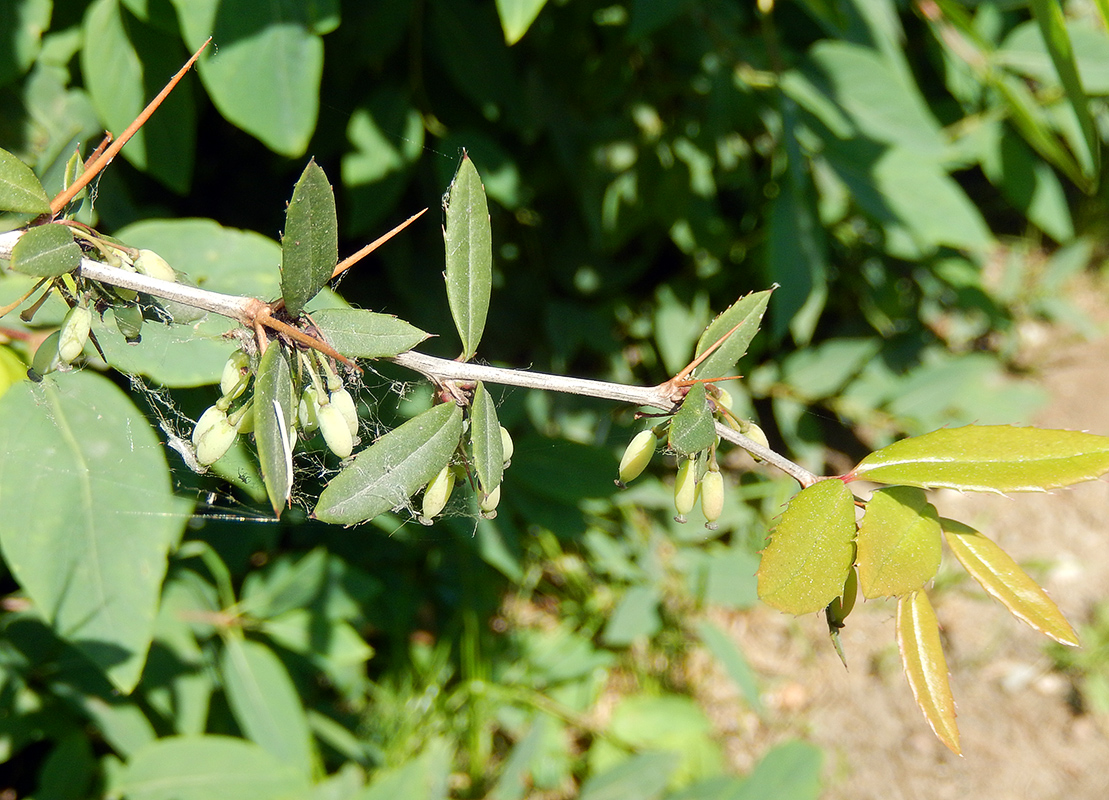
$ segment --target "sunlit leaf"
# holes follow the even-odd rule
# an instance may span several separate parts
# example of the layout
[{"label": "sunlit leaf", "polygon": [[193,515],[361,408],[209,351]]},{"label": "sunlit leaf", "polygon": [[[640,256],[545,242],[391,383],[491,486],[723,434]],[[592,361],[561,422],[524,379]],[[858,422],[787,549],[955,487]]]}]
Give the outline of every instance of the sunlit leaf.
[{"label": "sunlit leaf", "polygon": [[1044,491],[1095,479],[1109,471],[1109,438],[1082,432],[1001,426],[972,426],[944,429],[897,442],[865,457],[847,477],[889,484],[900,484],[929,488],[951,488],[969,491]]},{"label": "sunlit leaf", "polygon": [[388,358],[409,350],[428,338],[429,334],[394,316],[360,309],[329,308],[312,312],[312,318],[330,345],[343,355],[352,358]]},{"label": "sunlit leaf", "polygon": [[510,46],[514,44],[522,38],[548,0],[496,0],[497,9],[504,35],[506,44]]},{"label": "sunlit leaf", "polygon": [[859,586],[864,597],[899,596],[918,589],[934,577],[939,568],[941,555],[941,534],[937,511],[927,500],[924,491],[914,487],[898,486],[875,490],[866,507],[866,511],[858,530],[857,551]]},{"label": "sunlit leaf", "polygon": [[14,155],[0,148],[0,211],[9,211],[21,213],[40,214],[49,212],[50,208],[49,198],[39,181],[30,168]]},{"label": "sunlit leaf", "polygon": [[463,411],[452,402],[436,406],[384,435],[370,447],[359,453],[349,465],[330,482],[321,494],[314,513],[315,517],[325,522],[350,525],[365,521],[403,504],[443,468],[457,447],[462,431]]},{"label": "sunlit leaf", "polygon": [[804,489],[793,498],[773,532],[770,542],[763,552],[758,574],[758,594],[763,601],[777,609],[799,615],[822,610],[842,592],[849,571],[855,559],[855,520],[853,495],[843,482],[835,478],[820,481]]},{"label": "sunlit leaf", "polygon": [[700,355],[735,328],[722,344],[695,369],[694,376],[701,379],[724,377],[733,374],[737,363],[747,351],[748,346],[756,334],[773,290],[772,289],[749,294],[741,298],[712,321],[698,341],[695,355]]},{"label": "sunlit leaf", "polygon": [[503,473],[503,441],[501,435],[500,424],[493,400],[483,383],[479,381],[476,386],[471,407],[470,422],[470,432],[474,464],[482,490],[488,493],[500,485]]},{"label": "sunlit leaf", "polygon": [[12,251],[11,268],[16,271],[38,277],[55,277],[72,271],[79,266],[81,258],[81,250],[75,242],[71,231],[66,225],[54,223],[32,227],[24,232]]},{"label": "sunlit leaf", "polygon": [[716,440],[715,426],[707,398],[705,384],[697,382],[691,386],[678,411],[672,419],[669,432],[669,447],[681,455],[692,456],[704,450],[714,444]]},{"label": "sunlit leaf", "polygon": [[272,341],[259,363],[255,379],[254,405],[255,437],[263,479],[270,502],[275,514],[279,515],[289,502],[293,479],[292,448],[295,443],[295,435],[292,427],[296,408],[290,369],[282,347]]},{"label": "sunlit leaf", "polygon": [[492,276],[492,241],[489,214],[484,190],[476,169],[469,157],[465,157],[450,187],[446,210],[446,223],[444,233],[446,252],[446,285],[449,305],[463,345],[462,360],[469,360],[474,354],[483,332],[489,305]]},{"label": "sunlit leaf", "polygon": [[286,212],[285,228],[282,241],[281,287],[286,309],[293,317],[299,316],[303,308],[329,281],[337,261],[338,244],[337,219],[333,192],[325,174],[312,158],[297,182]]},{"label": "sunlit leaf", "polygon": [[956,754],[961,754],[953,697],[950,689],[946,662],[942,649],[937,618],[924,591],[916,591],[899,598],[897,613],[897,636],[905,673],[917,702],[929,724],[939,739]]},{"label": "sunlit leaf", "polygon": [[943,532],[949,548],[967,571],[989,594],[999,601],[1015,616],[1037,630],[1064,644],[1075,646],[1080,644],[1077,634],[1053,601],[1047,595],[998,545],[972,528],[954,520],[942,519]]}]

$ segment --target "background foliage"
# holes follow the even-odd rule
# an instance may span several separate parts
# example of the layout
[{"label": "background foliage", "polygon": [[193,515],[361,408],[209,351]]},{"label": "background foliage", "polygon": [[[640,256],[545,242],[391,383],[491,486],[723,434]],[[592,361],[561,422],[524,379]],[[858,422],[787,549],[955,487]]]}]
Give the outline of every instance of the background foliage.
[{"label": "background foliage", "polygon": [[[1025,4],[824,0],[770,4],[634,0],[624,3],[453,0],[297,3],[3,0],[7,39],[0,47],[0,145],[19,155],[55,190],[71,152],[123,127],[210,32],[215,46],[100,181],[85,220],[133,245],[154,249],[203,287],[276,297],[284,203],[310,154],[336,183],[343,254],[443,195],[465,146],[483,176],[493,221],[497,284],[479,356],[494,362],[653,384],[682,368],[712,313],[743,293],[781,284],[732,393],[794,459],[819,469],[831,445],[851,460],[897,436],[959,422],[1020,422],[1042,398],[1009,372],[1015,318],[1079,319],[1054,290],[1088,261],[1104,205],[1095,180],[1109,76],[1105,29],[1092,4],[1071,3],[1067,30],[1089,105],[1079,103]],[[740,651],[700,613],[708,604],[749,608],[765,529],[792,488],[756,472],[735,473],[719,531],[672,525],[670,492],[659,478],[617,496],[611,482],[631,416],[602,404],[513,392],[495,398],[518,443],[495,523],[461,506],[430,531],[392,514],[353,532],[308,523],[288,513],[279,525],[220,520],[223,505],[243,515],[257,481],[205,482],[176,463],[170,477],[143,414],[173,430],[207,405],[231,345],[212,319],[194,336],[148,325],[140,348],[106,344],[115,365],[173,393],[124,392],[93,372],[63,376],[42,432],[20,428],[33,410],[4,400],[4,563],[16,579],[48,555],[57,520],[6,513],[40,479],[70,502],[71,526],[98,519],[90,488],[67,481],[99,453],[96,492],[117,493],[137,511],[119,546],[154,566],[136,590],[151,619],[107,648],[72,640],[89,603],[58,586],[51,630],[8,579],[3,628],[2,742],[17,791],[50,798],[109,792],[145,799],[175,770],[208,770],[194,797],[221,796],[241,780],[243,797],[524,796],[528,786],[563,797],[816,796],[820,753],[800,742],[775,748],[745,781],[724,776],[723,756],[705,715],[684,693],[681,664],[694,647],[708,648],[758,711],[758,687]],[[456,356],[441,274],[443,245],[432,213],[340,285],[344,298],[442,335],[421,348]],[[384,369],[367,379],[363,417],[388,428],[428,405],[421,387],[395,399],[389,381],[412,376]],[[15,431],[40,450],[61,429],[80,431],[41,472],[13,462]],[[28,356],[40,331],[5,318],[15,337],[3,363]],[[101,563],[105,583],[128,581],[142,565]],[[5,274],[0,300],[15,298],[27,285]],[[602,692],[616,704],[605,720],[592,714]],[[36,324],[58,323],[61,308],[45,307]],[[123,441],[151,464],[120,458]],[[74,569],[90,564],[88,553],[68,552]]]}]

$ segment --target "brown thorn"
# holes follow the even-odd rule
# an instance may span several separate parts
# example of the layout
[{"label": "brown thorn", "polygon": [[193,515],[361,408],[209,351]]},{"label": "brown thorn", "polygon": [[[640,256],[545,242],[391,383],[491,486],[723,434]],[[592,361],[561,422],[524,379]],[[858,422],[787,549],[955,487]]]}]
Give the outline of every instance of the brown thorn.
[{"label": "brown thorn", "polygon": [[290,337],[295,340],[330,357],[340,361],[350,367],[362,371],[360,367],[350,359],[337,352],[334,348],[322,341],[306,334],[295,328],[270,316],[263,315],[256,318],[256,325],[263,325]]},{"label": "brown thorn", "polygon": [[126,143],[145,123],[196,61],[201,53],[211,40],[210,36],[151,102],[143,110],[120,136],[90,164],[86,164],[86,170],[69,187],[58,194],[50,203],[51,217],[55,216],[98,174],[110,163]]},{"label": "brown thorn", "polygon": [[675,375],[675,379],[679,381],[683,380],[698,366],[706,359],[732,335],[746,320],[742,320],[726,333],[717,340],[701,354]]},{"label": "brown thorn", "polygon": [[367,255],[389,240],[425,213],[427,209],[425,208],[412,216],[388,232],[338,263],[334,269],[330,279],[334,279]]},{"label": "brown thorn", "polygon": [[113,135],[109,132],[105,132],[105,135],[99,144],[84,162],[83,167],[86,170],[99,158],[106,148],[113,140]]}]

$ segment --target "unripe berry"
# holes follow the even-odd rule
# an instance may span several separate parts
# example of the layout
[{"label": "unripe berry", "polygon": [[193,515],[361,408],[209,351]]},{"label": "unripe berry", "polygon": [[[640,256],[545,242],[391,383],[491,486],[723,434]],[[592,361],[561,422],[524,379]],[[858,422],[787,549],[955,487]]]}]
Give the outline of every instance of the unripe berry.
[{"label": "unripe berry", "polygon": [[696,458],[683,458],[679,466],[675,483],[675,507],[679,515],[674,519],[683,524],[686,520],[686,515],[691,511],[695,504],[697,491],[696,474]]},{"label": "unripe berry", "polygon": [[655,450],[657,440],[651,430],[645,430],[637,434],[628,445],[622,457],[619,467],[619,484],[625,485],[640,475],[648,464]]},{"label": "unripe berry", "polygon": [[92,318],[92,312],[84,306],[78,305],[70,309],[64,320],[60,331],[58,343],[58,354],[62,361],[68,364],[80,355],[88,339],[91,328]]},{"label": "unripe berry", "polygon": [[501,486],[499,485],[487,494],[483,494],[479,502],[479,506],[483,516],[489,519],[496,517],[496,509],[499,504],[501,493]]},{"label": "unripe berry", "polygon": [[245,378],[249,364],[249,358],[243,350],[239,349],[232,353],[224,365],[220,383],[221,395],[235,400],[246,388]]},{"label": "unripe berry", "polygon": [[32,362],[32,371],[40,377],[56,370],[61,363],[59,355],[59,347],[60,331],[55,331],[44,339],[35,352]]},{"label": "unripe berry", "polygon": [[330,404],[336,408],[347,422],[351,435],[354,436],[358,433],[359,422],[356,407],[352,397],[348,391],[344,388],[340,388],[330,392]]},{"label": "unripe berry", "polygon": [[307,435],[313,434],[319,427],[318,409],[319,410],[318,394],[314,386],[308,384],[303,391],[298,406],[298,418],[301,430]]},{"label": "unripe berry", "polygon": [[192,437],[192,441],[194,445],[198,445],[204,434],[220,420],[226,421],[226,412],[217,406],[212,406],[203,413],[195,425]]},{"label": "unripe berry", "polygon": [[333,453],[341,458],[347,458],[353,450],[353,438],[346,420],[340,410],[331,403],[327,403],[318,407],[318,415],[319,427],[326,443]]},{"label": "unripe berry", "polygon": [[135,269],[145,275],[167,281],[176,281],[177,277],[175,270],[159,255],[151,250],[139,250],[133,262]]},{"label": "unripe berry", "polygon": [[706,527],[713,531],[717,527],[716,522],[722,514],[724,501],[724,483],[722,475],[719,471],[710,469],[704,476],[701,483],[701,500],[702,510],[706,519]]},{"label": "unripe berry", "polygon": [[509,463],[514,452],[514,446],[513,441],[508,431],[505,427],[501,426],[500,430],[503,454],[503,462],[506,466]]},{"label": "unripe berry", "polygon": [[203,466],[208,466],[214,463],[226,453],[236,439],[237,432],[224,415],[208,428],[199,439],[196,448],[196,461]]},{"label": "unripe berry", "polygon": [[716,389],[716,396],[715,401],[717,405],[725,409],[730,410],[733,408],[734,401],[732,395],[724,388],[717,386]]},{"label": "unripe berry", "polygon": [[441,513],[450,497],[455,482],[454,471],[447,465],[430,481],[425,489],[422,502],[422,514],[420,521],[424,524],[431,524],[431,520]]},{"label": "unripe berry", "polygon": [[252,401],[227,418],[239,433],[244,434],[253,432],[255,419],[253,402]]}]

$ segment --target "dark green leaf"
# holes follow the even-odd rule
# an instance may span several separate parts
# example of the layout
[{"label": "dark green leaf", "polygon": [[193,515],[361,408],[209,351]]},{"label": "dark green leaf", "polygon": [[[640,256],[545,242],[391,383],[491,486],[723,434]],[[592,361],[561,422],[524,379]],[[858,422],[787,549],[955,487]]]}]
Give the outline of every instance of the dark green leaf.
[{"label": "dark green leaf", "polygon": [[705,379],[729,376],[733,374],[737,363],[747,351],[748,346],[756,334],[773,290],[772,289],[749,294],[741,298],[712,321],[698,341],[696,355],[701,355],[720,339],[727,336],[724,342],[694,370],[694,377]]},{"label": "dark green leaf", "polygon": [[462,431],[463,414],[461,408],[451,402],[436,406],[386,434],[368,448],[359,453],[349,465],[329,483],[320,496],[314,515],[324,522],[350,525],[365,521],[403,504],[442,469],[458,446]]},{"label": "dark green leaf", "polygon": [[715,425],[708,401],[704,383],[694,383],[690,388],[679,409],[672,419],[669,432],[669,447],[681,455],[691,457],[716,443]]},{"label": "dark green leaf", "polygon": [[342,354],[350,358],[388,358],[407,351],[431,336],[407,322],[391,315],[359,309],[329,308],[312,312],[312,318],[330,345]]},{"label": "dark green leaf", "polygon": [[484,190],[476,169],[469,157],[465,157],[450,187],[446,210],[445,240],[446,250],[446,283],[449,306],[463,345],[462,360],[469,360],[474,355],[483,331],[489,306],[492,276],[492,241],[489,214]]},{"label": "dark green leaf", "polygon": [[255,379],[254,406],[255,436],[263,479],[274,512],[279,516],[289,502],[293,478],[292,449],[295,443],[295,432],[292,427],[296,409],[292,379],[289,366],[282,347],[272,341],[259,363]]},{"label": "dark green leaf", "polygon": [[8,211],[33,214],[41,214],[50,212],[50,201],[42,185],[28,166],[8,151],[0,149],[0,211]]},{"label": "dark green leaf", "polygon": [[63,224],[52,223],[33,227],[24,232],[12,251],[11,268],[16,271],[38,277],[53,277],[62,275],[77,269],[81,260],[81,250],[75,242],[69,228]]},{"label": "dark green leaf", "polygon": [[897,486],[875,490],[867,504],[865,514],[859,527],[857,539],[857,556],[859,587],[864,597],[899,596],[918,589],[934,577],[939,568],[941,555],[941,533],[936,509],[927,501],[924,491],[915,487]]},{"label": "dark green leaf", "polygon": [[294,317],[299,316],[304,307],[328,282],[337,263],[338,245],[337,219],[333,192],[325,174],[312,158],[307,165],[297,183],[291,200],[287,207],[285,229],[282,241],[281,288],[286,310]]},{"label": "dark green leaf", "polygon": [[483,383],[479,381],[475,390],[471,407],[470,422],[470,433],[474,464],[482,491],[488,493],[500,485],[503,473],[503,445],[498,417],[495,405]]},{"label": "dark green leaf", "polygon": [[169,546],[181,534],[188,506],[172,495],[163,447],[141,413],[114,384],[93,372],[78,372],[36,385],[24,382],[11,388],[0,401],[0,507],[20,512],[0,514],[0,540],[6,564],[38,610],[62,636],[83,651],[122,692],[130,692],[139,679],[151,638]]}]

